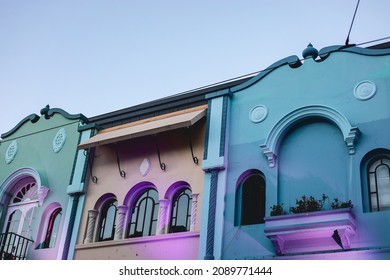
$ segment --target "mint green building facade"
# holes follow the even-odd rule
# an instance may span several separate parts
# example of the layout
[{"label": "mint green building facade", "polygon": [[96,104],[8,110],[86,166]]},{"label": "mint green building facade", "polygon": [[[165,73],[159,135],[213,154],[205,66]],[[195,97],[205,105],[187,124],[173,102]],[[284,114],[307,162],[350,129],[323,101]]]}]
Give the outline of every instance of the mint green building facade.
[{"label": "mint green building facade", "polygon": [[0,146],[0,226],[1,239],[0,246],[1,259],[72,259],[86,187],[84,183],[87,159],[83,152],[77,150],[77,146],[80,142],[90,137],[92,131],[87,127],[88,119],[81,114],[71,115],[61,109],[51,109],[47,106],[41,110],[41,116],[32,114],[24,119],[12,130],[3,134]]}]

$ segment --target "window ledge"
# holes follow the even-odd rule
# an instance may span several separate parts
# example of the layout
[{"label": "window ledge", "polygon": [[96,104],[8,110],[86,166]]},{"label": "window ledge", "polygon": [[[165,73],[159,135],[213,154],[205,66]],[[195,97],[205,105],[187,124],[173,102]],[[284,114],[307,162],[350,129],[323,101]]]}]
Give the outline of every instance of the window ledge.
[{"label": "window ledge", "polygon": [[118,240],[107,241],[97,242],[86,244],[80,244],[76,245],[76,250],[81,250],[95,248],[101,248],[113,246],[118,246],[132,244],[136,244],[154,242],[176,239],[191,238],[198,238],[200,234],[197,230],[196,232],[189,232],[173,233],[151,236],[139,237],[133,238],[129,238]]},{"label": "window ledge", "polygon": [[277,255],[282,255],[286,253],[307,252],[316,251],[325,249],[332,249],[341,247],[343,249],[350,249],[351,245],[351,240],[356,231],[355,218],[351,209],[336,209],[338,210],[321,211],[306,213],[267,217],[265,219],[265,227],[264,231],[266,235],[271,241],[275,249]]}]

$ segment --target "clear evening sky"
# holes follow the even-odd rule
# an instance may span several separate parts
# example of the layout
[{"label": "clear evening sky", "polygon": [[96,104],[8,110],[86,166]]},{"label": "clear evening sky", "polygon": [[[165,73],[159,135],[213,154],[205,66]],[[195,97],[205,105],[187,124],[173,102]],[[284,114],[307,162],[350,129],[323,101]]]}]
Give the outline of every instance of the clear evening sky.
[{"label": "clear evening sky", "polygon": [[[9,131],[22,119],[32,113],[39,114],[40,109],[47,105],[63,109],[72,114],[82,113],[88,117],[110,112],[264,69],[271,64],[290,55],[300,55],[310,41],[318,50],[327,46],[344,44],[358,0],[307,1],[272,0],[187,0],[154,0],[0,0],[0,134]],[[361,0],[350,36],[350,44],[359,44],[390,36],[390,0]]]}]

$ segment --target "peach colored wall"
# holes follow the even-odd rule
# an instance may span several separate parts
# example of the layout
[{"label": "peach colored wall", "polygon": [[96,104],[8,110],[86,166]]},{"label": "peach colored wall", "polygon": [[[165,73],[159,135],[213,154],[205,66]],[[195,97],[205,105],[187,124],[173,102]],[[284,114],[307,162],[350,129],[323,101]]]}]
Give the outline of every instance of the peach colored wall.
[{"label": "peach colored wall", "polygon": [[184,233],[178,233],[147,237],[134,238],[130,239],[125,239],[118,241],[97,242],[92,244],[77,245],[75,255],[75,259],[82,260],[120,260],[124,259],[141,260],[151,260],[155,259],[160,260],[192,260],[197,259],[198,253],[199,233],[186,232]]},{"label": "peach colored wall", "polygon": [[[93,165],[92,174],[98,178],[97,185],[90,180],[77,244],[83,244],[87,223],[88,210],[94,209],[96,201],[105,193],[112,193],[117,197],[118,205],[123,205],[126,195],[130,189],[138,183],[146,181],[156,185],[159,195],[159,199],[163,199],[169,187],[176,182],[181,181],[187,182],[191,187],[193,193],[198,193],[197,217],[195,231],[199,232],[201,221],[201,216],[204,174],[201,167],[203,158],[205,131],[205,117],[191,127],[192,142],[195,156],[199,159],[198,166],[193,162],[190,149],[188,135],[184,128],[165,132],[158,134],[158,140],[160,151],[161,161],[166,164],[166,171],[161,170],[159,164],[154,136],[146,136],[118,143],[117,147],[119,154],[121,169],[126,172],[126,177],[122,178],[119,173],[116,156],[115,144],[97,147]],[[98,256],[105,256],[112,251],[105,247],[91,249],[76,250],[75,258],[96,258],[91,256],[92,252]],[[151,167],[146,177],[140,174],[140,165],[145,158],[150,159]],[[189,252],[197,251],[198,238],[192,238],[191,242],[175,240],[179,243],[185,242]],[[168,242],[164,241],[158,246],[163,246]],[[157,240],[160,236],[148,237]],[[151,243],[145,243],[146,248]],[[123,258],[133,258],[129,255]],[[157,255],[152,258],[161,258]],[[121,241],[107,241],[111,242],[123,242]],[[84,253],[91,250],[91,253]]]}]

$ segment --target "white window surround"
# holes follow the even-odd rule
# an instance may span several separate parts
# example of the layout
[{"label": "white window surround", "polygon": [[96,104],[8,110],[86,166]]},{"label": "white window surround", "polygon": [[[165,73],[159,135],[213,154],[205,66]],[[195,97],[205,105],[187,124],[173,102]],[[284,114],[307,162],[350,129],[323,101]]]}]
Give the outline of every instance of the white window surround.
[{"label": "white window surround", "polygon": [[4,180],[0,186],[0,203],[4,203],[5,197],[8,197],[7,193],[10,193],[12,188],[14,187],[17,182],[25,178],[32,177],[36,184],[38,188],[38,203],[40,207],[43,203],[50,188],[43,186],[47,184],[44,179],[35,169],[26,167],[25,168],[21,168],[15,171]]},{"label": "white window surround", "polygon": [[349,154],[355,154],[355,146],[360,133],[358,127],[353,127],[345,116],[337,110],[323,105],[308,105],[292,111],[286,115],[275,124],[269,133],[264,144],[260,146],[268,161],[269,167],[275,167],[276,158],[278,153],[277,148],[279,142],[290,128],[299,121],[310,118],[322,118],[328,120],[336,125],[341,130],[345,142],[349,150]]}]

